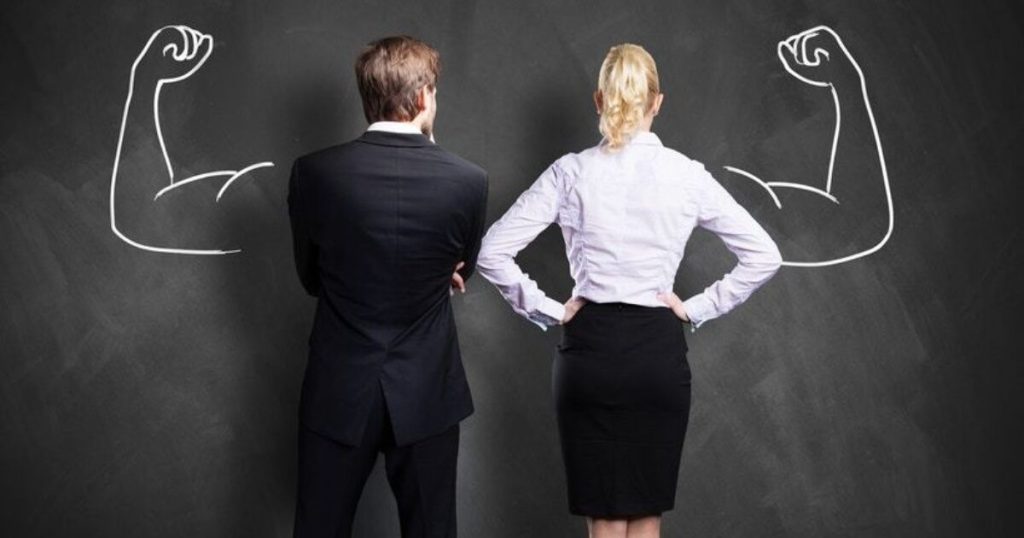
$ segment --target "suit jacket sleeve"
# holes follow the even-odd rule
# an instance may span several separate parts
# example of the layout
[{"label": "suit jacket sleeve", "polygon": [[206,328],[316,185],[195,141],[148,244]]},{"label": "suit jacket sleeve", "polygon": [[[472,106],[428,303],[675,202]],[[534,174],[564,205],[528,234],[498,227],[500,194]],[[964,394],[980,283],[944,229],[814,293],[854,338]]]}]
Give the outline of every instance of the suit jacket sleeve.
[{"label": "suit jacket sleeve", "polygon": [[300,171],[299,160],[296,160],[293,165],[289,182],[288,205],[292,233],[294,257],[297,271],[301,283],[308,294],[312,296],[317,296],[320,288],[319,282],[317,261],[318,257],[318,248],[313,240],[308,222],[308,212],[312,209],[305,206],[302,201],[300,182],[301,175]]},{"label": "suit jacket sleeve", "polygon": [[483,175],[475,205],[472,209],[471,218],[470,234],[463,252],[464,265],[458,272],[466,282],[475,272],[477,260],[484,231],[489,184],[487,176]]}]

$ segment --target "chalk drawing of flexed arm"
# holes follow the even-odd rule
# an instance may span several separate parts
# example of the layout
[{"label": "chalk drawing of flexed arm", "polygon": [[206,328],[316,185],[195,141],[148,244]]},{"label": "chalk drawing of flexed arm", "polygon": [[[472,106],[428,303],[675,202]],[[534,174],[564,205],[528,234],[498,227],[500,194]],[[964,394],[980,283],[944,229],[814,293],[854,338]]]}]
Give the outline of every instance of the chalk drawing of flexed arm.
[{"label": "chalk drawing of flexed arm", "polygon": [[785,265],[799,267],[819,267],[840,264],[872,254],[884,246],[893,232],[893,203],[882,145],[868,95],[864,73],[836,32],[827,26],[818,26],[794,35],[778,43],[777,54],[782,64],[789,73],[805,84],[829,89],[835,106],[835,123],[827,174],[823,181],[814,182],[765,181],[754,174],[736,167],[726,166],[726,170],[756,182],[766,191],[780,212],[785,212],[781,196],[804,194],[820,199],[825,214],[850,213],[844,216],[865,217],[877,214],[884,209],[887,213],[887,225],[884,233],[852,246],[845,240],[831,252],[823,252],[816,256],[807,254],[811,249],[805,249],[799,254],[787,253],[784,244],[780,242]]},{"label": "chalk drawing of flexed arm", "polygon": [[[211,36],[182,25],[161,27],[152,34],[132,65],[128,93],[123,112],[110,185],[110,225],[114,234],[129,245],[151,252],[200,255],[218,255],[239,252],[239,249],[201,249],[148,244],[135,240],[118,220],[119,208],[124,213],[124,204],[131,204],[134,211],[139,212],[137,205],[154,205],[165,201],[160,198],[170,191],[204,180],[219,180],[224,181],[212,202],[216,204],[237,179],[256,169],[273,166],[272,162],[260,162],[235,170],[219,170],[177,179],[173,163],[168,153],[161,126],[160,97],[164,85],[184,81],[200,69],[212,53],[213,41]],[[155,169],[152,163],[159,160],[163,164]]]}]

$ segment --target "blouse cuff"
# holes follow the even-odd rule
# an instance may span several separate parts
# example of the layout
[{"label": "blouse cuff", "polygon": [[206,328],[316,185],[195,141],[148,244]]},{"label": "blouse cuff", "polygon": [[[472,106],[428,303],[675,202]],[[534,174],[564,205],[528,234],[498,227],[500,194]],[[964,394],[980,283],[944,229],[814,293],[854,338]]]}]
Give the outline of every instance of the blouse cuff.
[{"label": "blouse cuff", "polygon": [[694,330],[699,327],[706,321],[715,317],[714,313],[715,311],[714,306],[710,300],[703,294],[697,294],[683,302],[683,308],[687,315]]},{"label": "blouse cuff", "polygon": [[565,315],[565,305],[549,298],[545,297],[537,308],[533,311],[529,317],[530,321],[537,325],[544,330],[551,326],[560,324]]}]

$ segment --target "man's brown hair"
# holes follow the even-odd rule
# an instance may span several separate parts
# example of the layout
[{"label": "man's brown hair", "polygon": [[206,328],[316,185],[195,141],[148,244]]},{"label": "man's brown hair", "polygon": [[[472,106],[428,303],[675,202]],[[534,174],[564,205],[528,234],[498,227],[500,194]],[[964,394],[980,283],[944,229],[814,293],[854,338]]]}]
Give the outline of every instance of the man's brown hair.
[{"label": "man's brown hair", "polygon": [[410,121],[417,115],[416,94],[424,86],[435,88],[440,69],[439,53],[426,43],[406,35],[381,38],[370,43],[362,51],[355,62],[355,73],[366,119],[371,123],[378,121]]}]

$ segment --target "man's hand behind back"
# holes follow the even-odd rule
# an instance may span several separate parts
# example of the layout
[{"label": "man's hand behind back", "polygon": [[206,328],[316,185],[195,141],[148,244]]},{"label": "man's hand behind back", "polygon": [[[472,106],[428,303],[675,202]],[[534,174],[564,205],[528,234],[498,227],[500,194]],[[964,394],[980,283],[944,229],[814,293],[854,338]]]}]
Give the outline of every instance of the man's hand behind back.
[{"label": "man's hand behind back", "polygon": [[465,261],[460,261],[455,267],[452,277],[451,282],[450,295],[454,295],[456,289],[460,291],[460,292],[465,293],[466,289],[464,280],[458,271],[465,265]]}]

